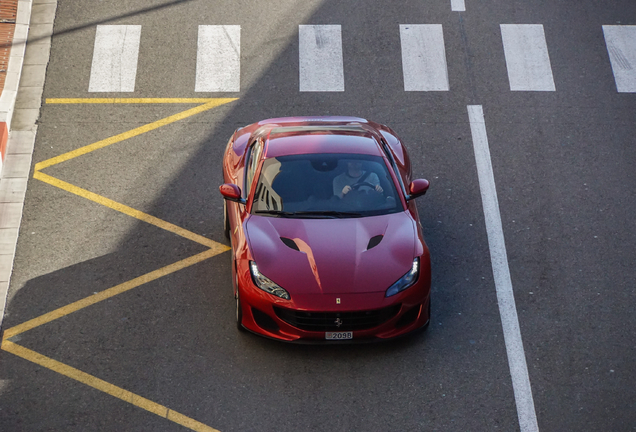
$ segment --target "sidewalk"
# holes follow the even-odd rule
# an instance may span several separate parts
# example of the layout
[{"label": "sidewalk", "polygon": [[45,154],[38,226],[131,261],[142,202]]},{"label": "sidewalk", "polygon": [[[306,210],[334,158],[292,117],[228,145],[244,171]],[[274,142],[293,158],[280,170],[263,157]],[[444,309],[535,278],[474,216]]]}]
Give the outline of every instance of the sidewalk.
[{"label": "sidewalk", "polygon": [[46,69],[48,62],[57,0],[2,0],[0,7],[0,205],[0,326],[4,315],[5,304],[10,280],[30,168],[40,109]]}]

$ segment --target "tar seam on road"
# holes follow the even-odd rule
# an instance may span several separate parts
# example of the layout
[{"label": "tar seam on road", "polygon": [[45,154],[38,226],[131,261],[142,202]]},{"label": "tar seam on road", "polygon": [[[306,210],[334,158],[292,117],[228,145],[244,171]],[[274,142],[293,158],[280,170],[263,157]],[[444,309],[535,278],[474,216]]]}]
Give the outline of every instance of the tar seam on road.
[{"label": "tar seam on road", "polygon": [[478,105],[468,105],[468,113],[481,195],[491,259],[492,267],[508,360],[521,432],[538,432],[538,426],[524,350],[521,335],[509,268],[501,219],[482,106]]},{"label": "tar seam on road", "polygon": [[474,76],[472,60],[473,55],[470,49],[468,42],[468,38],[464,24],[462,14],[458,14],[458,23],[462,42],[463,50],[464,63],[466,68],[466,75],[468,82],[468,88],[470,92],[471,101],[475,101],[477,99],[476,92],[475,80]]},{"label": "tar seam on road", "polygon": [[208,247],[205,251],[115,286],[49,312],[6,330],[2,336],[1,349],[96,389],[197,432],[219,432],[219,431],[193,419],[117,386],[19,345],[9,339],[27,331],[158,279],[162,277],[198,263],[229,250],[226,246],[160,219],[43,173],[40,170],[139,135],[235,100],[237,98],[214,98],[178,99],[180,98],[120,99],[99,98],[101,99],[52,99],[51,103],[65,104],[74,103],[129,103],[133,104],[154,103],[201,103],[201,105],[146,125],[58,156],[36,164],[34,171],[34,178],[127,215],[138,219]]}]

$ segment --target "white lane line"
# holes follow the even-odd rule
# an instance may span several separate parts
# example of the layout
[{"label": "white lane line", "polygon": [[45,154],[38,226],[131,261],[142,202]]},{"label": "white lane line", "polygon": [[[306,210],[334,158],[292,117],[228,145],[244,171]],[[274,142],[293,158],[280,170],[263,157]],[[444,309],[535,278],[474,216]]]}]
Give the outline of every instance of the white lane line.
[{"label": "white lane line", "polygon": [[89,92],[134,92],[141,31],[141,25],[97,25],[89,86]]},{"label": "white lane line", "polygon": [[510,86],[511,91],[555,91],[555,87],[545,36],[543,25],[525,24],[500,24]]},{"label": "white lane line", "polygon": [[612,25],[604,25],[603,29],[606,45],[608,51],[617,89],[621,93],[632,93],[636,92],[636,26]]},{"label": "white lane line", "polygon": [[195,92],[240,92],[240,25],[199,25],[198,38]]},{"label": "white lane line", "polygon": [[451,5],[452,11],[465,11],[465,4],[464,0],[451,0]]},{"label": "white lane line", "polygon": [[468,105],[468,111],[484,214],[493,272],[506,349],[521,432],[538,432],[538,426],[525,356],[510,275],[500,213],[490,155],[482,106],[478,105]]},{"label": "white lane line", "polygon": [[331,92],[344,91],[344,79],[342,45],[341,25],[299,25],[299,86],[301,92]]},{"label": "white lane line", "polygon": [[449,83],[442,24],[421,25],[403,24],[400,28],[400,32],[404,85],[404,91],[449,91]]}]

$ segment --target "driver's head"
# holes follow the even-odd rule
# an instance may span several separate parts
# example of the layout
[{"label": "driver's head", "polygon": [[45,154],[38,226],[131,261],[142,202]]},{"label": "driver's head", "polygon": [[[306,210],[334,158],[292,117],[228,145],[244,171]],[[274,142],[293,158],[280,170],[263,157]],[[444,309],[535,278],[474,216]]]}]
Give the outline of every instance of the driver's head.
[{"label": "driver's head", "polygon": [[359,176],[361,172],[362,168],[362,162],[358,161],[350,161],[352,162],[348,162],[348,170],[349,174],[355,177]]}]

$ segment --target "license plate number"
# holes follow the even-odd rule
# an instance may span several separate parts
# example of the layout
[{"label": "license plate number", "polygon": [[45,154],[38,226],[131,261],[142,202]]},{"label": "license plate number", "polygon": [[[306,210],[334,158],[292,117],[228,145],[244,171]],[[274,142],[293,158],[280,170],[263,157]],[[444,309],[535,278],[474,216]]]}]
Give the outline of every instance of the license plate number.
[{"label": "license plate number", "polygon": [[326,332],[325,335],[325,339],[328,340],[348,340],[353,339],[353,332],[349,331],[350,332]]}]

